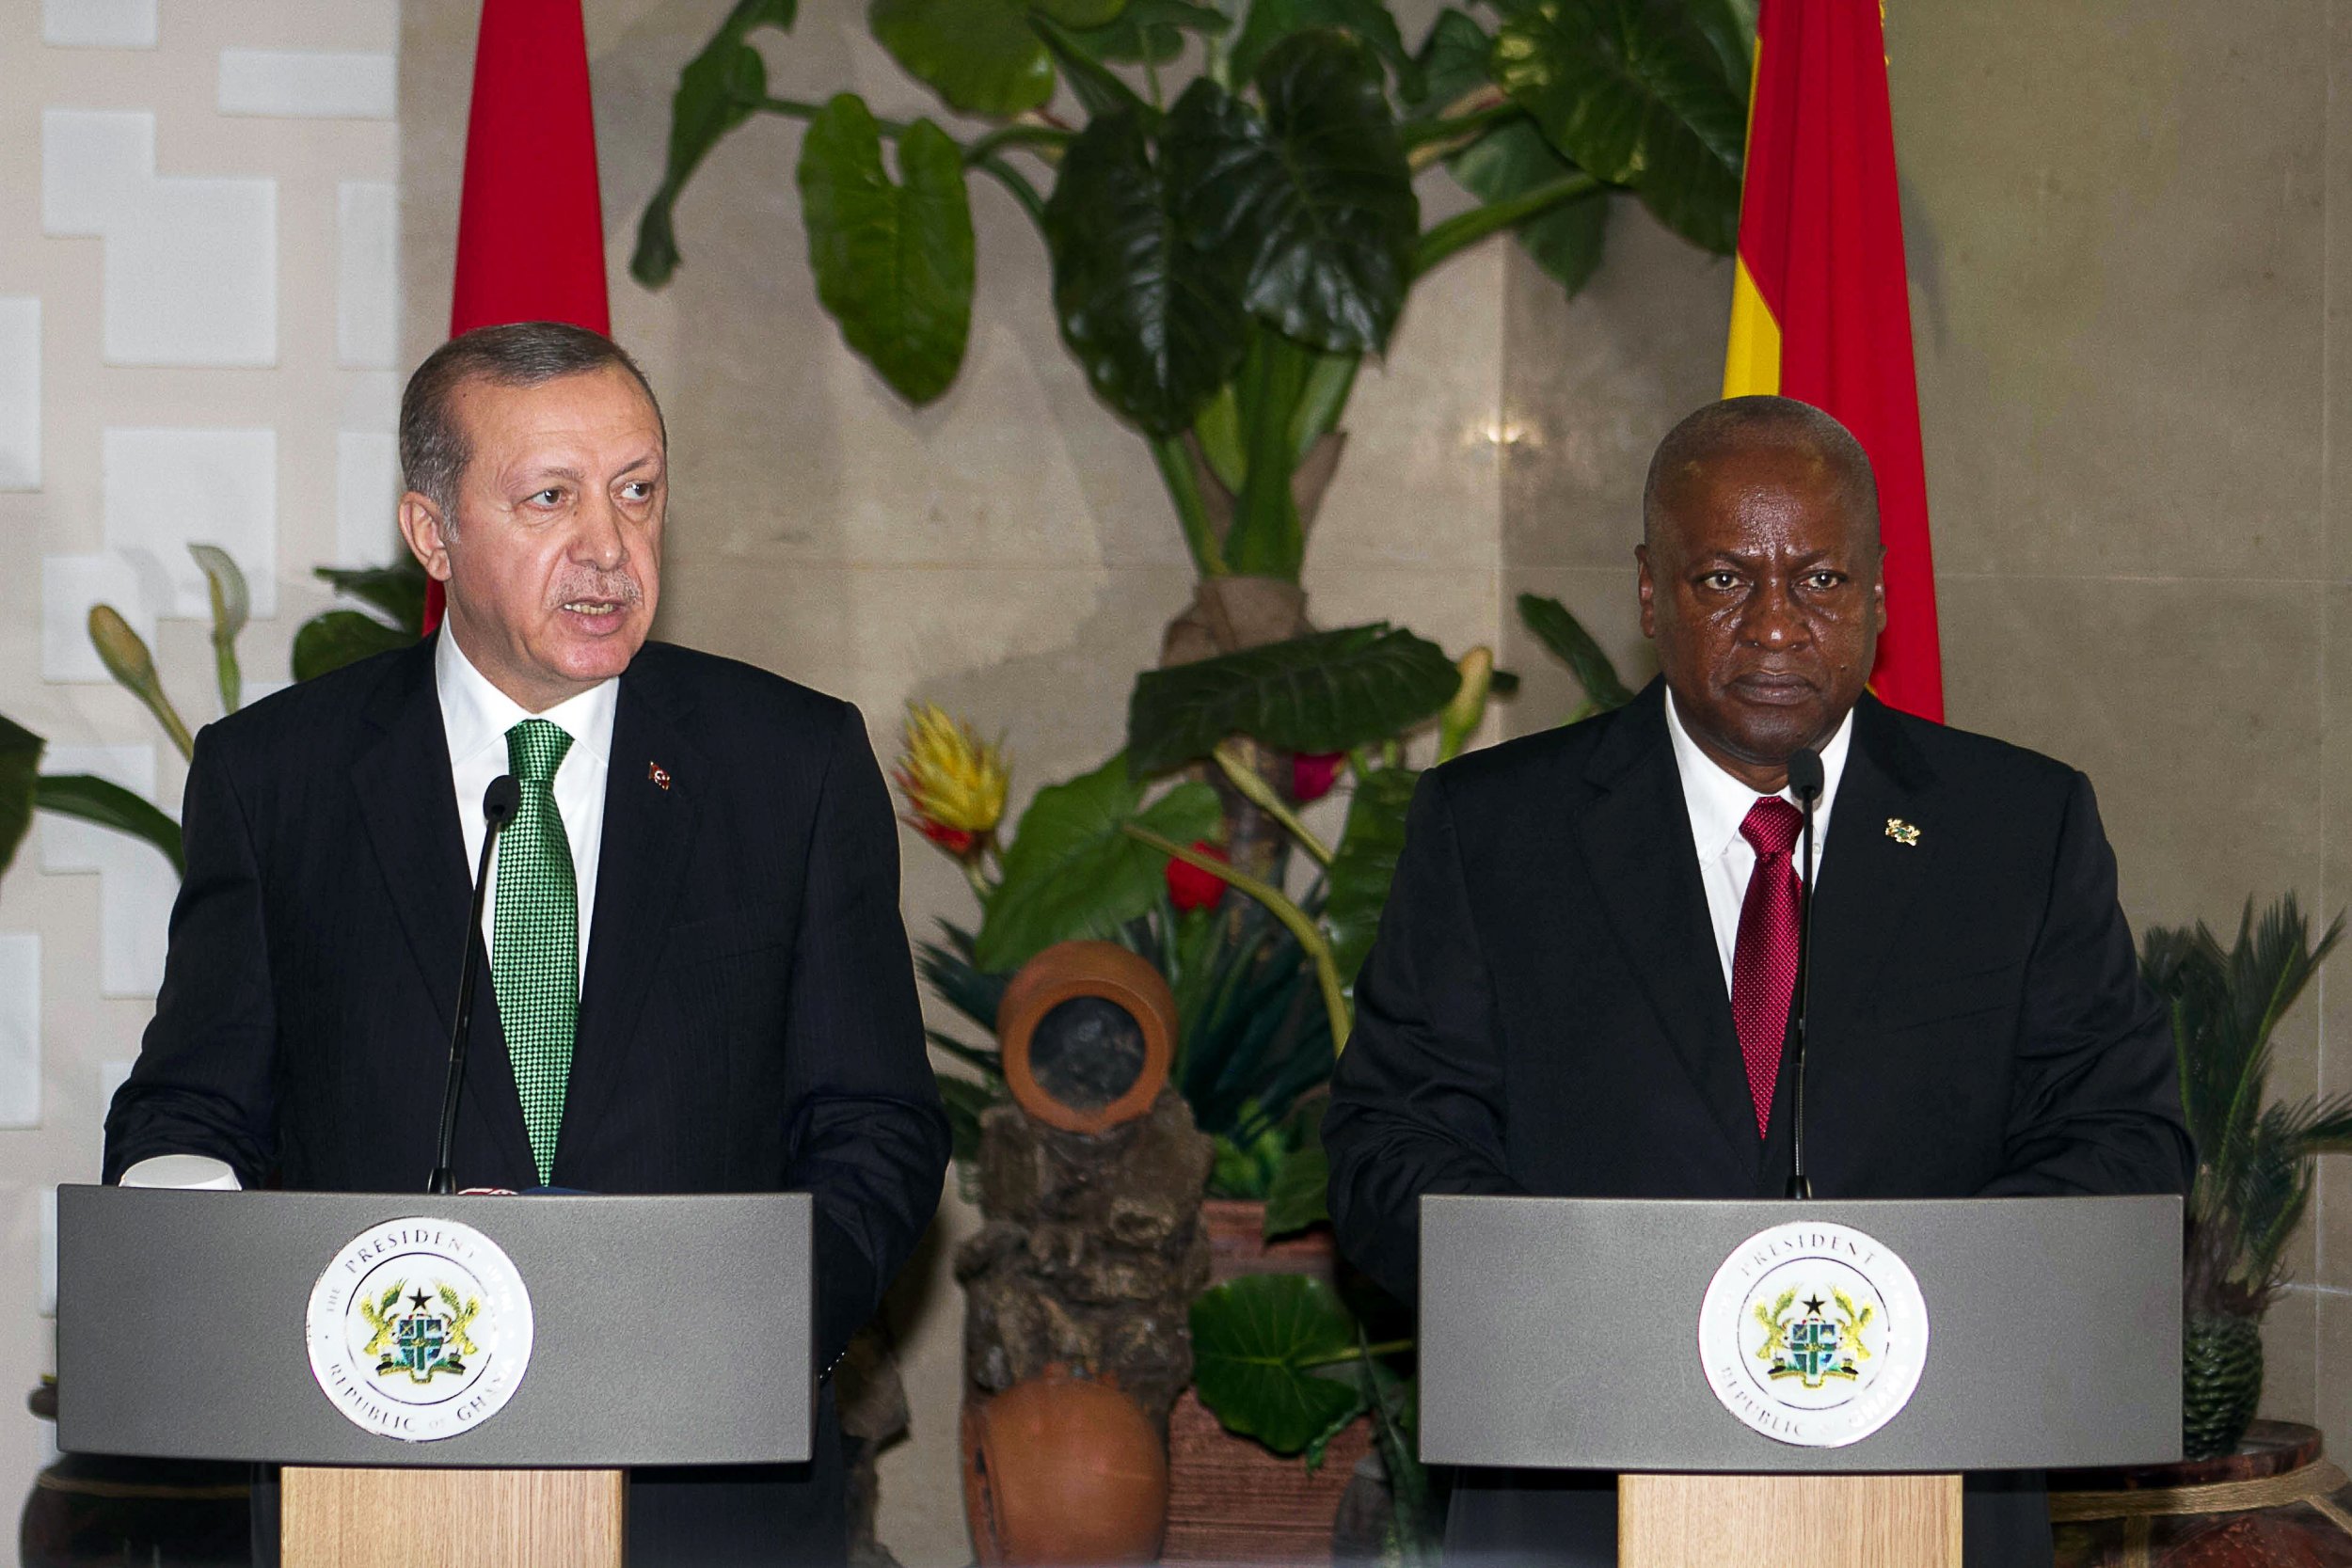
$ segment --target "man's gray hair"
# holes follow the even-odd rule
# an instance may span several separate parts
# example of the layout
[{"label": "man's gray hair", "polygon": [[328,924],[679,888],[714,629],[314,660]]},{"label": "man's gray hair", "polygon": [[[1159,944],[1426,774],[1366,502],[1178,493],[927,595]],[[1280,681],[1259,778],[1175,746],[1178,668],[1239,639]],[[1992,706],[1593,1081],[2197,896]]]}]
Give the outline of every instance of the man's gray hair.
[{"label": "man's gray hair", "polygon": [[1879,527],[1879,505],[1874,475],[1865,449],[1843,424],[1822,409],[1798,400],[1773,395],[1753,395],[1724,400],[1703,406],[1681,420],[1661,441],[1649,466],[1643,497],[1644,542],[1654,545],[1659,521],[1676,506],[1686,487],[1713,460],[1736,451],[1763,449],[1800,451],[1817,458],[1829,472],[1850,512],[1875,536]]},{"label": "man's gray hair", "polygon": [[475,381],[509,388],[529,387],[608,368],[620,368],[633,379],[653,409],[666,450],[666,427],[650,383],[628,354],[606,336],[569,323],[537,321],[476,328],[451,340],[425,358],[405,385],[399,416],[398,448],[405,489],[426,496],[440,513],[445,531],[457,528],[456,496],[471,453],[454,406],[457,393]]}]

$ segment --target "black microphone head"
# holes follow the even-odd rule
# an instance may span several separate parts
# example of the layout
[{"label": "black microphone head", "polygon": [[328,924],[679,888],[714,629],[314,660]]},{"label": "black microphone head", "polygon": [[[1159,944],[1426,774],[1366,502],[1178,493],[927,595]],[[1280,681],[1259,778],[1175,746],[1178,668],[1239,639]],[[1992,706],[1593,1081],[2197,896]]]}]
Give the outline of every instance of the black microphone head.
[{"label": "black microphone head", "polygon": [[1819,752],[1811,748],[1803,748],[1791,754],[1787,761],[1788,788],[1799,800],[1809,802],[1817,800],[1824,790],[1825,778],[1822,761]]},{"label": "black microphone head", "polygon": [[[483,802],[483,810],[485,822],[493,833],[501,831],[517,814],[519,807],[519,784],[512,775],[502,773],[493,780],[485,791]],[[1816,771],[1818,777],[1819,766],[1817,759]]]}]

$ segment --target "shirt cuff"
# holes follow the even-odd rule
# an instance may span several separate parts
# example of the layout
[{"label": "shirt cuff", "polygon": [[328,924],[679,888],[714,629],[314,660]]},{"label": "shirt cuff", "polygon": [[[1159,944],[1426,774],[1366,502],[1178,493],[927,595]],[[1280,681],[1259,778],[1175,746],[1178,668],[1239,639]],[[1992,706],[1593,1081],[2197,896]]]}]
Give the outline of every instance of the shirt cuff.
[{"label": "shirt cuff", "polygon": [[231,1167],[215,1158],[186,1154],[156,1156],[136,1163],[124,1171],[118,1184],[123,1187],[135,1187],[217,1191],[238,1191],[243,1189]]}]

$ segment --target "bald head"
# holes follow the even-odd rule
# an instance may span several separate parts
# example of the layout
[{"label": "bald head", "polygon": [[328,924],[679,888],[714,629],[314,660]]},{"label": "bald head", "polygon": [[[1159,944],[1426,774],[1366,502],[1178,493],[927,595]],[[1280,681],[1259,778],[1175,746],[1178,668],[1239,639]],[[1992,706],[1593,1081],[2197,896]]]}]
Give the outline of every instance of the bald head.
[{"label": "bald head", "polygon": [[1880,517],[1875,482],[1867,453],[1853,436],[1835,418],[1814,405],[1781,396],[1756,395],[1724,400],[1704,406],[1683,419],[1661,441],[1649,467],[1643,498],[1644,541],[1656,549],[1670,520],[1683,516],[1719,467],[1734,459],[1768,456],[1825,486],[1841,512],[1875,544]]}]

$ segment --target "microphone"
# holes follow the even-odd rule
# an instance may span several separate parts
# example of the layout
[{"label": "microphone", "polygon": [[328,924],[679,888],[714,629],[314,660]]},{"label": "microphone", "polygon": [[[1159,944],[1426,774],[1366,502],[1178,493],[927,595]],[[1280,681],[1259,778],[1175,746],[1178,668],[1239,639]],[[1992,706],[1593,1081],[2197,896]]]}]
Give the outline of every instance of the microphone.
[{"label": "microphone", "polygon": [[1817,865],[1815,840],[1815,812],[1825,786],[1824,766],[1818,751],[1804,747],[1792,753],[1787,763],[1788,786],[1801,805],[1804,815],[1802,833],[1804,872],[1800,879],[1800,916],[1798,966],[1793,1014],[1792,1117],[1792,1164],[1785,1196],[1791,1200],[1808,1200],[1813,1196],[1805,1167],[1805,1067],[1811,951],[1810,932]]},{"label": "microphone", "polygon": [[492,852],[501,831],[516,816],[520,805],[519,785],[512,775],[502,773],[491,782],[482,800],[485,830],[474,878],[468,929],[437,1142],[437,1162],[428,1180],[427,1194],[449,1196],[454,1191],[452,1165],[456,1116],[469,1040],[471,1015],[484,943],[481,930]]}]

